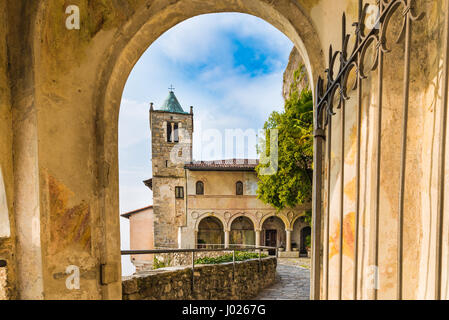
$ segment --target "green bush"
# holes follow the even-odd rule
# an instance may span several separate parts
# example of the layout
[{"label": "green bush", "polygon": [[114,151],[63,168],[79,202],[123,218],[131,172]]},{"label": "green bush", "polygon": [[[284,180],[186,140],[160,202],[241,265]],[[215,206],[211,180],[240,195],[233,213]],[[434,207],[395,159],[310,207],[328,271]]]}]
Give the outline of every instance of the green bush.
[{"label": "green bush", "polygon": [[[231,262],[233,261],[233,257],[232,253],[228,253],[217,257],[207,257],[199,258],[195,260],[195,264],[218,264],[222,263]],[[259,258],[259,254],[258,253],[246,252],[236,251],[235,254],[235,260],[238,261],[244,261],[246,260]],[[262,259],[268,256],[265,254],[261,254]]]},{"label": "green bush", "polygon": [[311,248],[311,236],[309,235],[307,236],[306,237],[305,244],[307,248]]},{"label": "green bush", "polygon": [[171,266],[170,265],[171,260],[170,259],[166,262],[160,260],[155,257],[154,258],[153,263],[153,267],[154,271],[156,269],[163,268]]}]

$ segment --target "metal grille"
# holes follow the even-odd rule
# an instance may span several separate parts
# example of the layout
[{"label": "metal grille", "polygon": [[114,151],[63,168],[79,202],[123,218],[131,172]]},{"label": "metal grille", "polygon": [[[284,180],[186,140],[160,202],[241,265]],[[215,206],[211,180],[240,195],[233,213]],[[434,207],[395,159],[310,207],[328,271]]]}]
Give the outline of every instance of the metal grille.
[{"label": "metal grille", "polygon": [[[395,12],[401,11],[402,26],[396,43],[405,41],[404,50],[403,104],[402,109],[400,172],[399,190],[397,244],[398,249],[397,260],[397,299],[403,299],[404,192],[405,188],[405,174],[410,88],[410,59],[412,28],[414,23],[424,17],[424,13],[417,14],[414,9],[414,0],[377,0],[378,15],[373,28],[365,35],[365,22],[369,5],[359,0],[358,21],[354,23],[354,47],[349,51],[349,35],[346,30],[346,15],[342,16],[342,49],[336,52],[330,45],[326,84],[321,77],[317,80],[315,96],[314,187],[313,214],[313,241],[311,299],[328,298],[329,278],[329,250],[325,250],[324,255],[321,255],[323,245],[329,245],[329,235],[330,187],[332,135],[340,135],[341,145],[340,184],[340,196],[339,219],[343,221],[345,142],[345,122],[346,114],[345,105],[349,98],[349,91],[357,90],[356,115],[356,152],[355,193],[354,276],[353,288],[354,298],[357,298],[359,266],[358,260],[359,248],[360,190],[360,179],[362,87],[370,72],[378,72],[378,95],[377,124],[375,131],[377,154],[375,158],[375,191],[373,261],[378,267],[379,257],[379,208],[381,153],[382,149],[381,137],[384,58],[390,51],[387,45],[387,29]],[[441,299],[442,249],[444,190],[447,105],[448,101],[448,52],[449,8],[446,9],[445,48],[443,72],[443,105],[440,116],[441,128],[438,172],[439,176],[436,260],[435,298]],[[343,223],[340,222],[338,298],[342,299],[342,271]],[[340,132],[332,132],[332,118],[337,111],[341,112]],[[370,48],[376,52],[371,66],[364,65],[365,57]],[[353,86],[348,87],[348,80],[351,73],[357,75]],[[323,209],[323,194],[327,188],[327,207]],[[373,298],[377,299],[378,290],[373,288]],[[338,74],[333,74],[338,62],[339,64]],[[327,162],[326,172],[322,169]],[[319,295],[322,286],[323,294]]]}]

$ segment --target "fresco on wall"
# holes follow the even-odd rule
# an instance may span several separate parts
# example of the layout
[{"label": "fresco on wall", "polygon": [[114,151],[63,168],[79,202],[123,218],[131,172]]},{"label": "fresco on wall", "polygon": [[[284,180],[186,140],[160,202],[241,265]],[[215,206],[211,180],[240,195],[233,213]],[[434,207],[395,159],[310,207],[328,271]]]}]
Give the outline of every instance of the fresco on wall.
[{"label": "fresco on wall", "polygon": [[8,211],[6,195],[6,192],[1,167],[0,170],[0,238],[5,238],[10,237],[10,225]]},{"label": "fresco on wall", "polygon": [[231,227],[230,238],[230,243],[232,244],[255,245],[255,235],[254,228],[252,222],[248,218],[244,217],[237,217],[233,222]]}]

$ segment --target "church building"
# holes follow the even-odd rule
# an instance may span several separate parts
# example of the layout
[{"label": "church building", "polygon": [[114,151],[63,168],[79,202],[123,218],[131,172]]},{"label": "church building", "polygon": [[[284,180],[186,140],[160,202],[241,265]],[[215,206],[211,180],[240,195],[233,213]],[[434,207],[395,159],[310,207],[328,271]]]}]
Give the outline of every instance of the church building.
[{"label": "church building", "polygon": [[[293,209],[289,208],[279,212],[274,208],[258,199],[256,193],[258,177],[254,168],[259,164],[257,159],[238,159],[207,161],[192,161],[192,146],[194,126],[193,106],[187,113],[182,107],[171,89],[167,98],[160,108],[155,109],[152,103],[150,108],[149,123],[151,131],[152,155],[152,169],[153,177],[143,182],[153,191],[153,205],[126,213],[121,216],[130,219],[130,250],[138,250],[164,248],[199,248],[219,246],[228,247],[233,244],[281,247],[280,256],[296,257],[307,254],[311,230],[304,217],[306,211],[311,209],[310,204],[303,205]],[[142,263],[151,256],[136,255],[131,257],[134,264]]]}]

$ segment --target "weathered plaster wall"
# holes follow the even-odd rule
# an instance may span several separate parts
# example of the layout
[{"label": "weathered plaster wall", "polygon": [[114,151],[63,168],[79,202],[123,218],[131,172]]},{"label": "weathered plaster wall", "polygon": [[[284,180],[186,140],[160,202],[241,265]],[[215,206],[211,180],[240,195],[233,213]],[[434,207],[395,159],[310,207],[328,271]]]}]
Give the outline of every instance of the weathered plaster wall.
[{"label": "weathered plaster wall", "polygon": [[[154,215],[153,210],[154,209],[150,208],[131,215],[130,215],[129,219],[130,233],[130,248],[133,250],[149,250],[155,248],[154,243]],[[140,263],[140,261],[153,261],[153,255],[147,254],[149,255],[132,255],[131,259],[133,263]]]},{"label": "weathered plaster wall", "polygon": [[171,267],[145,272],[124,278],[122,285],[123,289],[123,300],[189,300],[193,299],[208,300],[239,300],[252,298],[257,295],[260,290],[274,283],[276,272],[276,258],[262,258],[259,264],[259,260],[249,260],[241,262],[236,262],[234,273],[232,263],[228,263],[215,265],[196,265],[193,277],[193,289],[192,286],[192,269],[188,267]]},{"label": "weathered plaster wall", "polygon": [[[310,204],[301,205],[295,208],[287,208],[278,212],[274,208],[258,199],[256,194],[257,184],[257,176],[255,172],[210,171],[193,171],[187,170],[187,176],[188,206],[187,225],[182,229],[183,247],[189,248],[193,248],[196,242],[194,236],[198,229],[198,225],[202,219],[209,216],[213,216],[217,218],[222,222],[225,231],[231,231],[231,224],[238,216],[244,216],[250,219],[253,224],[255,232],[262,230],[262,224],[268,217],[277,216],[285,222],[279,235],[279,237],[285,240],[285,228],[292,228],[291,223],[298,217],[304,215],[307,210],[311,209]],[[195,183],[201,180],[204,184],[204,195],[196,195]],[[236,181],[242,181],[244,185],[244,194],[240,196],[236,195]],[[264,239],[262,234],[261,240],[261,244],[264,245]]]},{"label": "weathered plaster wall", "polygon": [[[434,298],[436,214],[438,173],[437,161],[439,148],[438,141],[440,133],[439,116],[441,109],[441,71],[443,55],[443,36],[444,14],[443,1],[416,1],[416,12],[425,12],[425,19],[413,23],[410,80],[410,102],[409,107],[405,181],[404,251],[404,286],[403,295],[405,299]],[[379,267],[378,299],[396,299],[397,277],[397,219],[399,204],[399,181],[404,69],[404,41],[394,44],[401,26],[401,7],[393,17],[386,37],[392,52],[385,54],[383,86],[382,151],[381,158],[380,195],[379,265],[375,266],[373,261],[375,184],[376,135],[378,99],[377,72],[371,73],[363,83],[361,155],[361,193],[360,212],[358,298],[373,298],[373,267]],[[346,105],[344,143],[344,192],[343,205],[344,219],[340,222],[341,166],[341,110],[332,118],[332,156],[331,165],[330,188],[330,244],[324,248],[329,251],[329,298],[337,298],[339,289],[340,227],[343,223],[343,264],[342,299],[354,298],[353,283],[355,237],[354,233],[356,192],[355,185],[356,161],[356,95],[354,91]],[[339,48],[340,40],[334,39],[334,48]],[[355,19],[348,19],[347,26],[349,31],[349,25]],[[448,292],[445,284],[443,291]],[[443,277],[447,279],[445,270]]]},{"label": "weathered plaster wall", "polygon": [[[13,186],[12,163],[12,116],[10,94],[9,76],[7,72],[8,57],[6,37],[8,33],[8,24],[6,2],[0,5],[0,86],[0,260],[4,260],[10,263],[14,263],[10,260],[14,251],[13,242],[11,235],[10,221],[13,217],[12,210]],[[9,298],[9,287],[7,283],[7,268],[0,268],[0,300]]]},{"label": "weathered plaster wall", "polygon": [[204,184],[204,195],[207,196],[221,196],[219,195],[231,196],[235,199],[240,198],[236,194],[236,183],[239,181],[243,182],[244,191],[244,195],[255,196],[257,187],[257,176],[255,172],[237,171],[195,171],[187,170],[187,190],[189,196],[195,196],[196,192],[196,182],[201,180]]},{"label": "weathered plaster wall", "polygon": [[[414,1],[416,13],[425,12],[425,19],[413,23],[412,34],[410,104],[408,121],[404,232],[404,298],[420,298],[431,299],[434,295],[435,282],[437,201],[439,139],[441,134],[440,121],[444,48],[445,1]],[[394,41],[399,33],[403,7],[401,6],[393,17],[386,37],[392,52],[384,55],[382,140],[380,201],[379,264],[375,266],[373,261],[375,184],[376,136],[378,98],[377,71],[369,74],[369,78],[363,81],[363,100],[362,104],[360,206],[358,298],[368,299],[373,297],[373,267],[379,267],[379,284],[378,297],[383,300],[396,298],[397,274],[397,220],[399,195],[400,148],[403,98],[404,40],[395,46]],[[351,300],[354,296],[353,287],[356,196],[355,182],[356,164],[356,92],[352,92],[346,105],[344,138],[345,174],[342,191],[340,187],[341,181],[341,110],[332,118],[332,142],[331,163],[325,163],[325,172],[331,166],[330,189],[323,192],[324,208],[328,205],[327,196],[330,191],[330,243],[324,246],[324,255],[329,254],[330,262],[324,261],[323,270],[329,269],[329,274],[323,273],[323,295],[333,299],[338,297],[340,272],[339,265],[340,254],[343,254],[342,285],[342,298]],[[341,42],[341,22],[336,20],[345,11],[347,15],[346,29],[352,34],[352,22],[356,21],[357,1],[333,1],[305,2],[315,25],[326,56],[328,46],[332,43],[334,50],[339,50]],[[447,211],[445,206],[445,216],[443,258],[443,298],[448,296],[447,254],[448,250]],[[293,51],[283,81],[288,84],[298,58]],[[344,220],[340,221],[340,195],[343,191]],[[340,236],[343,236],[343,249],[339,248]],[[328,280],[330,286],[327,292],[325,284]],[[340,227],[343,223],[343,235],[340,234]],[[444,178],[447,184],[448,179],[447,172]],[[353,36],[350,40],[350,48],[353,42]],[[284,86],[284,94],[289,89]],[[324,235],[328,231],[323,227]],[[372,4],[376,1],[365,1]]]},{"label": "weathered plaster wall", "polygon": [[15,8],[10,8],[7,2],[0,3],[0,260],[6,261],[6,267],[0,269],[0,299],[12,299],[17,298],[18,294],[17,289],[16,248],[16,235],[14,211],[14,185],[13,162],[13,119],[11,95],[10,60],[10,56],[12,49],[8,40],[13,31],[11,26],[12,20],[9,15],[14,13]]}]

